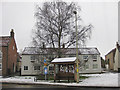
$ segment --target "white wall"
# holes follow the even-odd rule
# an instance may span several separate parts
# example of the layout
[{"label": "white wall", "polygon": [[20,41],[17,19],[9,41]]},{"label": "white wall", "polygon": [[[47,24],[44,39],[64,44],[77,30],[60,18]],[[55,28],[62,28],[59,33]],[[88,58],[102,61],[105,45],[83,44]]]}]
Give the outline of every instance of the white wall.
[{"label": "white wall", "polygon": [[114,70],[117,71],[118,71],[118,68],[120,68],[120,53],[118,49],[119,48],[116,48],[115,57]]},{"label": "white wall", "polygon": [[[89,59],[88,60],[85,64],[88,64],[89,65],[89,69],[85,69],[84,64],[81,65],[82,66],[83,65],[82,69],[79,70],[80,73],[101,73],[101,60],[100,55],[97,55],[97,61],[94,62],[92,58],[92,55],[88,55]],[[98,66],[98,68],[94,69],[93,68],[93,64],[97,64]],[[85,61],[83,59],[83,55],[80,55],[80,60]]]},{"label": "white wall", "polygon": [[[34,66],[32,61],[31,63],[31,55],[22,55],[21,69],[21,75],[35,75],[39,73],[41,72],[38,70],[34,70]],[[28,66],[28,70],[24,70],[24,66]]]}]

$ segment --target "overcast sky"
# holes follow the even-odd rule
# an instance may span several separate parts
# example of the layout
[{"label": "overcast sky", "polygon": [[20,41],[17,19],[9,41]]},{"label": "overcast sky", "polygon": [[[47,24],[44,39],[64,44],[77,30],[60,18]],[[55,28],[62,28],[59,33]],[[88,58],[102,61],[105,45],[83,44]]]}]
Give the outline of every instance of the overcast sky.
[{"label": "overcast sky", "polygon": [[[81,17],[83,21],[83,23],[87,25],[91,23],[94,27],[92,32],[92,36],[90,40],[88,40],[87,45],[87,47],[97,47],[100,52],[102,57],[104,58],[104,55],[108,53],[111,49],[115,48],[116,43],[118,40],[118,4],[117,0],[96,0],[98,1],[92,0],[79,0],[78,5],[80,5],[82,11],[81,12]],[[32,38],[31,39],[32,34],[32,30],[34,26],[35,22],[34,14],[35,8],[36,3],[31,0],[31,2],[29,2],[26,0],[28,2],[17,2],[14,0],[10,0],[13,2],[7,2],[9,0],[5,0],[6,2],[4,2],[0,3],[0,36],[3,35],[9,35],[10,31],[10,29],[14,29],[16,42],[17,44],[18,51],[23,50],[25,47],[30,46]],[[40,2],[41,4],[44,0]],[[68,1],[70,0],[66,0]]]}]

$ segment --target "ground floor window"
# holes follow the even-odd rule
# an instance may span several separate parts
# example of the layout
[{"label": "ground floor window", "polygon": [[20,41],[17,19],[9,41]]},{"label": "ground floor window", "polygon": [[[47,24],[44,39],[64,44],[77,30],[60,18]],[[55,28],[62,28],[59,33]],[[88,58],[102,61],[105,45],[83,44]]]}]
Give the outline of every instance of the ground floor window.
[{"label": "ground floor window", "polygon": [[28,70],[28,66],[24,66],[24,70]]},{"label": "ground floor window", "polygon": [[34,66],[34,70],[40,70],[40,66]]},{"label": "ground floor window", "polygon": [[0,70],[2,70],[2,63],[0,63]]},{"label": "ground floor window", "polygon": [[89,68],[89,64],[86,64],[85,66],[85,70],[88,70]]},{"label": "ground floor window", "polygon": [[93,64],[93,69],[97,69],[98,68],[98,64]]}]

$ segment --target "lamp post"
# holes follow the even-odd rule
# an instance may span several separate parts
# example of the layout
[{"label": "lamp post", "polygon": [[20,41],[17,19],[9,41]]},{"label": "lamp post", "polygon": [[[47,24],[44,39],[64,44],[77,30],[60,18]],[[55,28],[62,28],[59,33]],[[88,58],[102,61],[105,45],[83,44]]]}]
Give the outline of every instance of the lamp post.
[{"label": "lamp post", "polygon": [[77,83],[79,83],[79,70],[78,57],[78,41],[77,28],[77,12],[75,11],[72,12],[75,14],[75,23],[76,35],[76,55],[77,63],[76,61],[77,71],[76,69],[77,73]]}]

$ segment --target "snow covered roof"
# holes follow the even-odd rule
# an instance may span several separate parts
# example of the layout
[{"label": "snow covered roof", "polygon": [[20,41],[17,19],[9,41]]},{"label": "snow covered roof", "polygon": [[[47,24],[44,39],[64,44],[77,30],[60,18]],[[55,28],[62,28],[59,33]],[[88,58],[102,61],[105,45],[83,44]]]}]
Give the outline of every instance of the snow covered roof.
[{"label": "snow covered roof", "polygon": [[[31,47],[25,47],[25,48],[22,53],[23,54],[45,54],[49,55],[50,54],[55,54],[53,55],[57,54],[58,50],[58,48],[45,48]],[[97,48],[79,48],[78,50],[78,54],[89,54],[87,55],[95,54],[99,55],[100,54]],[[76,55],[76,48],[61,48],[61,50],[62,54],[69,55]]]},{"label": "snow covered roof", "polygon": [[3,36],[5,37],[0,37],[0,46],[8,46],[8,45],[10,41],[10,36]]},{"label": "snow covered roof", "polygon": [[22,53],[23,54],[40,54],[37,52],[38,48],[32,47],[25,47],[25,48]]},{"label": "snow covered roof", "polygon": [[52,63],[56,63],[67,62],[75,62],[76,58],[77,57],[70,57],[68,58],[55,58],[52,62]]},{"label": "snow covered roof", "polygon": [[81,52],[79,53],[84,54],[100,54],[97,48],[82,48],[78,50]]}]

